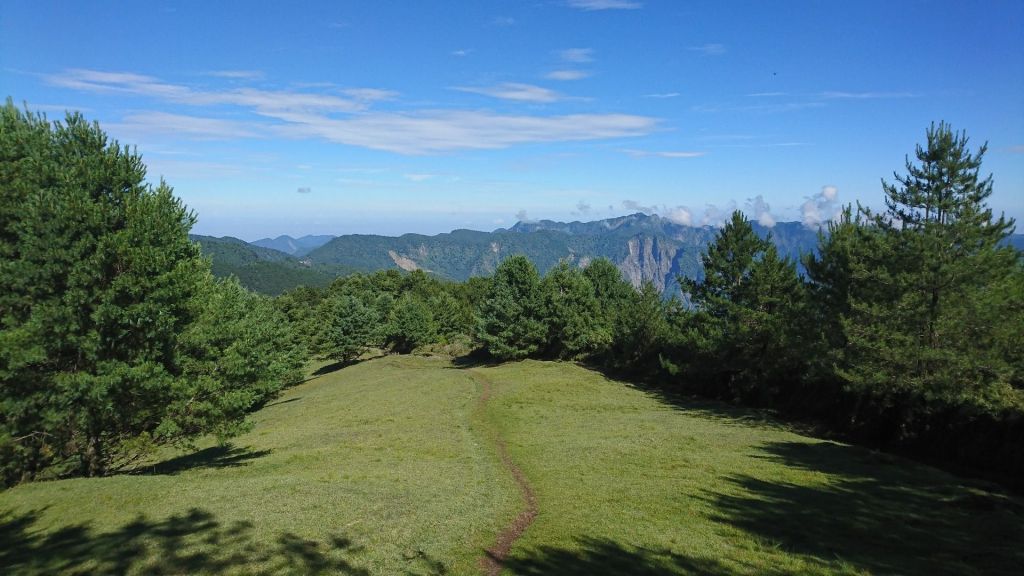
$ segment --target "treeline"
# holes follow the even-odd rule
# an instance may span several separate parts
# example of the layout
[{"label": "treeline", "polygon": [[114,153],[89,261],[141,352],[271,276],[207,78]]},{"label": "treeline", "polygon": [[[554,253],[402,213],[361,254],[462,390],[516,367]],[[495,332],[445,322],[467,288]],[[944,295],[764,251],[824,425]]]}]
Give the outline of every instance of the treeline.
[{"label": "treeline", "polygon": [[666,299],[650,284],[634,290],[611,261],[595,260],[582,269],[563,262],[542,277],[523,255],[505,259],[492,276],[459,283],[441,281],[425,273],[388,271],[340,277],[325,288],[301,287],[271,299],[247,292],[235,280],[217,281],[188,233],[195,219],[165,185],[147,186],[140,156],[109,141],[98,127],[73,114],[60,124],[18,109],[8,101],[0,120],[0,480],[5,486],[39,477],[106,474],[138,464],[163,445],[187,446],[205,434],[228,438],[246,429],[246,415],[301,378],[309,358],[349,364],[371,351],[473,356],[496,362],[529,358],[575,360],[672,389],[773,409],[792,416],[813,419],[836,432],[876,447],[903,450],[1019,485],[1024,475],[1024,267],[1019,250],[1004,245],[1014,222],[995,217],[986,205],[993,183],[978,176],[985,147],[972,155],[965,136],[934,125],[904,175],[884,187],[887,208],[882,214],[852,206],[820,236],[817,252],[804,258],[805,276],[767,240],[759,238],[743,214],[736,212],[704,254],[701,278],[679,278],[683,298]]}]

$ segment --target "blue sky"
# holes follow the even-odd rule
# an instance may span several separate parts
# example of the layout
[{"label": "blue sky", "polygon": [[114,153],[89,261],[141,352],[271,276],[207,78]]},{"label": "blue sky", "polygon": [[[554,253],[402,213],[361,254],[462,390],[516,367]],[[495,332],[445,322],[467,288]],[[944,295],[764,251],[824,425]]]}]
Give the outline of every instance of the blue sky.
[{"label": "blue sky", "polygon": [[489,230],[525,219],[591,220],[645,210],[695,225],[716,222],[736,207],[763,221],[823,221],[845,202],[881,206],[881,178],[893,179],[932,121],[944,120],[990,148],[983,168],[996,178],[990,206],[1020,220],[1024,217],[1024,2],[900,1],[875,2],[574,0],[429,2],[62,2],[7,0],[0,15],[0,87],[15,100],[58,120],[66,109],[80,110],[122,143],[138,146],[153,181],[163,176],[200,218],[194,232],[252,239],[280,234],[444,232],[456,228]]}]

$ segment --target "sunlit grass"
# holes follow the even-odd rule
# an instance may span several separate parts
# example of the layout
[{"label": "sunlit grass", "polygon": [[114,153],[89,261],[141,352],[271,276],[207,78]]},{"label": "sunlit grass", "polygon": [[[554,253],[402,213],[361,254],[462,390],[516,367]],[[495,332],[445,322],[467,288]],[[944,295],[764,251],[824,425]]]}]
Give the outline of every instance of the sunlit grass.
[{"label": "sunlit grass", "polygon": [[[445,360],[391,356],[362,363],[311,380],[292,389],[255,415],[255,428],[227,450],[215,447],[163,461],[139,474],[27,484],[0,494],[0,574],[116,573],[476,574],[482,553],[521,507],[518,490],[490,444],[498,433],[536,491],[540,514],[513,548],[507,574],[1020,574],[1024,565],[1024,506],[1020,499],[900,458],[798,435],[756,413],[707,402],[673,402],[571,364],[527,362],[491,367],[455,368]],[[484,379],[492,384],[492,400],[481,409],[479,398]]]}]

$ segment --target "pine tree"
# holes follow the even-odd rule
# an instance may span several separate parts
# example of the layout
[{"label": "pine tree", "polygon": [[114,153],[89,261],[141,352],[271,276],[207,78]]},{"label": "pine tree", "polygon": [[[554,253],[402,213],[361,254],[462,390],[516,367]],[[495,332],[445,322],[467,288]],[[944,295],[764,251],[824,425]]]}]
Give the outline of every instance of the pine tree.
[{"label": "pine tree", "polygon": [[611,327],[604,323],[594,289],[587,277],[578,269],[571,268],[566,262],[562,262],[546,274],[541,284],[543,296],[543,316],[548,327],[547,348],[550,355],[560,358],[579,359],[605,348],[611,342]]},{"label": "pine tree", "polygon": [[0,114],[0,230],[3,261],[0,274],[0,442],[6,482],[30,478],[55,463],[65,470],[100,476],[119,460],[121,449],[160,425],[182,378],[174,356],[177,337],[193,319],[192,300],[200,290],[209,266],[187,235],[195,218],[162,182],[154,188],[144,182],[145,168],[139,155],[110,142],[100,128],[74,113],[58,124],[19,109],[9,101]]},{"label": "pine tree", "polygon": [[343,363],[352,362],[365,352],[374,341],[381,323],[380,316],[375,309],[367,305],[359,298],[346,292],[329,295],[321,305],[320,315],[323,320],[322,327],[316,339],[315,348],[320,358]]},{"label": "pine tree", "polygon": [[1019,362],[1020,352],[1002,356],[992,354],[992,343],[1006,335],[1006,323],[1020,318],[1019,305],[1014,300],[1015,278],[1020,272],[1020,252],[1003,244],[1014,223],[1002,216],[995,218],[985,202],[992,192],[992,177],[979,177],[985,145],[972,155],[965,133],[955,133],[944,122],[927,130],[927,145],[916,147],[916,164],[907,158],[905,175],[895,174],[896,184],[883,183],[887,211],[878,215],[862,208],[861,213],[868,226],[859,235],[856,256],[850,265],[852,282],[859,287],[850,294],[849,312],[842,320],[847,343],[839,373],[851,388],[874,396],[886,404],[899,407],[898,426],[905,426],[919,409],[966,403],[985,405],[1002,402]]},{"label": "pine tree", "polygon": [[410,293],[402,296],[392,309],[389,318],[385,343],[395,351],[401,354],[408,354],[418,347],[434,342],[437,337],[437,327],[430,309],[420,297]]},{"label": "pine tree", "polygon": [[477,336],[489,354],[500,360],[518,360],[536,354],[545,342],[547,327],[541,314],[542,298],[539,275],[535,267],[525,256],[517,255],[508,258],[500,263],[496,270],[486,299],[481,307]]},{"label": "pine tree", "polygon": [[801,351],[798,342],[798,319],[802,313],[803,291],[793,261],[780,258],[773,243],[757,236],[750,223],[741,212],[736,211],[703,256],[704,277],[700,280],[681,278],[680,282],[695,308],[685,323],[684,341],[693,352],[690,373],[696,377],[711,380],[717,394],[728,394],[767,404],[789,380],[799,374]]}]

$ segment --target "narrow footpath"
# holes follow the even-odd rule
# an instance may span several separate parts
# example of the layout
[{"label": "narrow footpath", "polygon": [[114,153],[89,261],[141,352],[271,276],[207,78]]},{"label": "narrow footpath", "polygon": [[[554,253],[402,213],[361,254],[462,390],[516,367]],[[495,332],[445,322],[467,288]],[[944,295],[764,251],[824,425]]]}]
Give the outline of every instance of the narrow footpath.
[{"label": "narrow footpath", "polygon": [[[481,569],[486,576],[498,576],[503,569],[503,565],[514,543],[532,523],[538,514],[538,506],[536,496],[529,482],[523,472],[513,461],[503,440],[493,426],[488,426],[487,434],[491,437],[504,468],[512,475],[520,491],[524,506],[514,520],[500,532],[494,544],[486,550],[480,561]],[[491,397],[493,387],[489,378],[475,370],[470,370],[473,380],[480,384],[482,388],[477,407],[483,421],[487,423],[485,411],[487,404]]]}]

